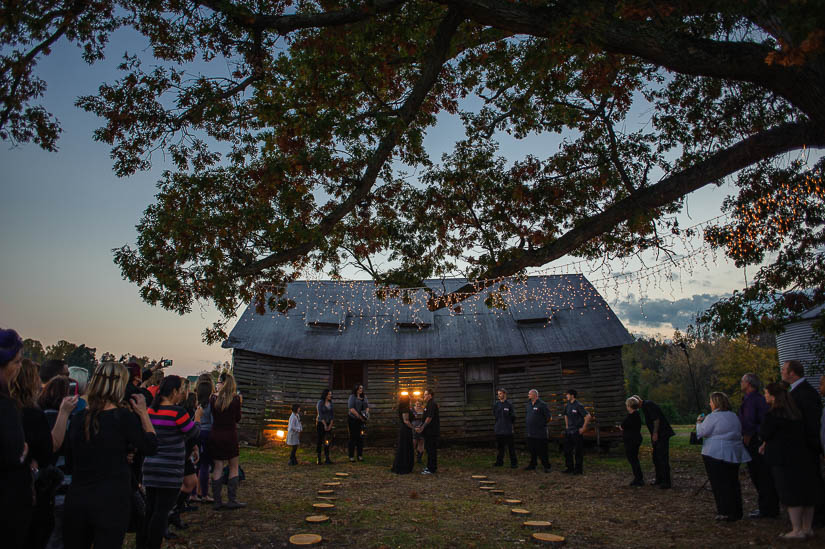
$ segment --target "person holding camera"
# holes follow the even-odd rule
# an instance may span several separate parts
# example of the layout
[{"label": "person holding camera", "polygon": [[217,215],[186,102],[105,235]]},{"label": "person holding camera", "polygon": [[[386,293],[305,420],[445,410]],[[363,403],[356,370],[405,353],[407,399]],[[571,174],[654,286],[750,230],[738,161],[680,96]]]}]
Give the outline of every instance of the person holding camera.
[{"label": "person holding camera", "polygon": [[349,433],[348,450],[349,462],[355,462],[355,449],[357,448],[357,461],[363,461],[364,429],[364,425],[367,421],[369,416],[369,403],[365,395],[363,385],[357,383],[348,399],[348,427]]},{"label": "person holding camera", "polygon": [[706,417],[702,414],[697,417],[696,430],[697,436],[702,438],[702,456],[715,499],[717,511],[716,520],[735,521],[741,519],[743,514],[741,488],[739,480],[739,468],[741,463],[750,462],[751,458],[744,446],[741,435],[742,430],[740,421],[736,414],[732,412],[730,402],[726,394],[721,392],[712,392],[709,403],[712,414]]}]

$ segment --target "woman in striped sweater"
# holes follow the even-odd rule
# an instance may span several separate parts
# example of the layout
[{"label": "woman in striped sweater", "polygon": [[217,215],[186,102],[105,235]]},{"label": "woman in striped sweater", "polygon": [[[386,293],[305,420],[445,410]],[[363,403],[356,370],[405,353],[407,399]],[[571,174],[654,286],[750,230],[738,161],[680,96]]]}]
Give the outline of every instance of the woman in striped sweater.
[{"label": "woman in striped sweater", "polygon": [[181,378],[172,374],[163,379],[150,409],[149,416],[157,434],[158,450],[156,454],[145,459],[143,466],[143,482],[146,489],[146,518],[143,534],[136,545],[150,549],[160,549],[167,524],[168,514],[174,505],[180,491],[184,475],[185,449],[185,440],[199,436],[199,426],[182,407],[178,405],[183,395]]}]

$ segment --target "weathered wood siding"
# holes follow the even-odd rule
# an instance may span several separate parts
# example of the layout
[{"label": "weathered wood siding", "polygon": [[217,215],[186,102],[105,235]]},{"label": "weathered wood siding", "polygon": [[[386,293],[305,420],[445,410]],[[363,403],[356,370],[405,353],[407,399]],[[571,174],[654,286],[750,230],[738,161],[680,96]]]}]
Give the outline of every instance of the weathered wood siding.
[{"label": "weathered wood siding", "polygon": [[[371,417],[367,428],[368,444],[393,444],[397,433],[397,399],[401,391],[422,391],[428,387],[434,390],[440,408],[442,438],[452,440],[484,440],[493,438],[493,419],[491,409],[497,386],[506,388],[517,412],[516,437],[524,436],[523,414],[528,391],[536,388],[555,414],[550,434],[559,435],[563,427],[561,415],[567,388],[577,388],[580,401],[593,413],[602,436],[613,429],[625,415],[621,350],[617,348],[565,355],[536,355],[493,359],[494,378],[489,381],[490,393],[488,402],[467,403],[466,362],[460,359],[377,361],[363,363],[366,374],[365,387],[371,406]],[[239,350],[234,350],[234,374],[244,396],[242,434],[246,440],[259,442],[263,433],[286,428],[292,403],[300,403],[305,410],[303,443],[314,442],[315,405],[323,389],[332,386],[334,362],[285,359]],[[346,439],[346,405],[350,390],[334,390],[333,396],[336,412],[336,439]]]}]

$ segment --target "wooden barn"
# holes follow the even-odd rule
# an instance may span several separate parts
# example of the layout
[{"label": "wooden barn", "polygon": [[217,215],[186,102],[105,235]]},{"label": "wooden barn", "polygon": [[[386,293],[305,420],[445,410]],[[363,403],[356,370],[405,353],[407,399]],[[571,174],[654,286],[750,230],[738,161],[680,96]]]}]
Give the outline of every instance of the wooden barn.
[{"label": "wooden barn", "polygon": [[[523,411],[529,390],[535,387],[557,416],[561,411],[564,390],[571,387],[579,390],[579,398],[597,419],[590,435],[603,441],[617,434],[616,425],[625,415],[621,348],[633,339],[597,291],[582,275],[533,276],[495,285],[451,307],[430,312],[426,305],[428,290],[381,291],[370,281],[330,282],[298,282],[288,285],[286,296],[296,304],[287,314],[273,312],[261,315],[248,307],[223,345],[233,349],[233,371],[244,396],[242,435],[251,442],[274,439],[278,430],[285,430],[291,404],[300,402],[306,410],[304,443],[314,440],[315,404],[324,388],[332,388],[337,422],[336,438],[346,438],[346,401],[355,383],[363,384],[372,409],[367,431],[367,444],[393,444],[397,433],[397,399],[403,390],[412,394],[432,387],[440,407],[443,442],[493,439],[491,407],[497,386],[506,388],[518,414],[516,437],[523,436]],[[464,285],[464,280],[427,281],[432,293],[447,293]],[[551,434],[560,435],[564,420],[551,423]]]}]

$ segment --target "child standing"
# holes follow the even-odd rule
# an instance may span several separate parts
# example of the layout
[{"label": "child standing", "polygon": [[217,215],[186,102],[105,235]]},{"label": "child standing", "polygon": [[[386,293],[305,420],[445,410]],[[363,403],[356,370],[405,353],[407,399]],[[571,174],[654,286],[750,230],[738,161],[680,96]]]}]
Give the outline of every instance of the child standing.
[{"label": "child standing", "polygon": [[299,404],[292,404],[292,412],[289,419],[287,436],[286,440],[286,444],[291,447],[290,459],[289,460],[288,465],[297,465],[296,451],[300,442],[300,434],[302,430],[302,424],[300,418],[300,412],[301,408]]}]

